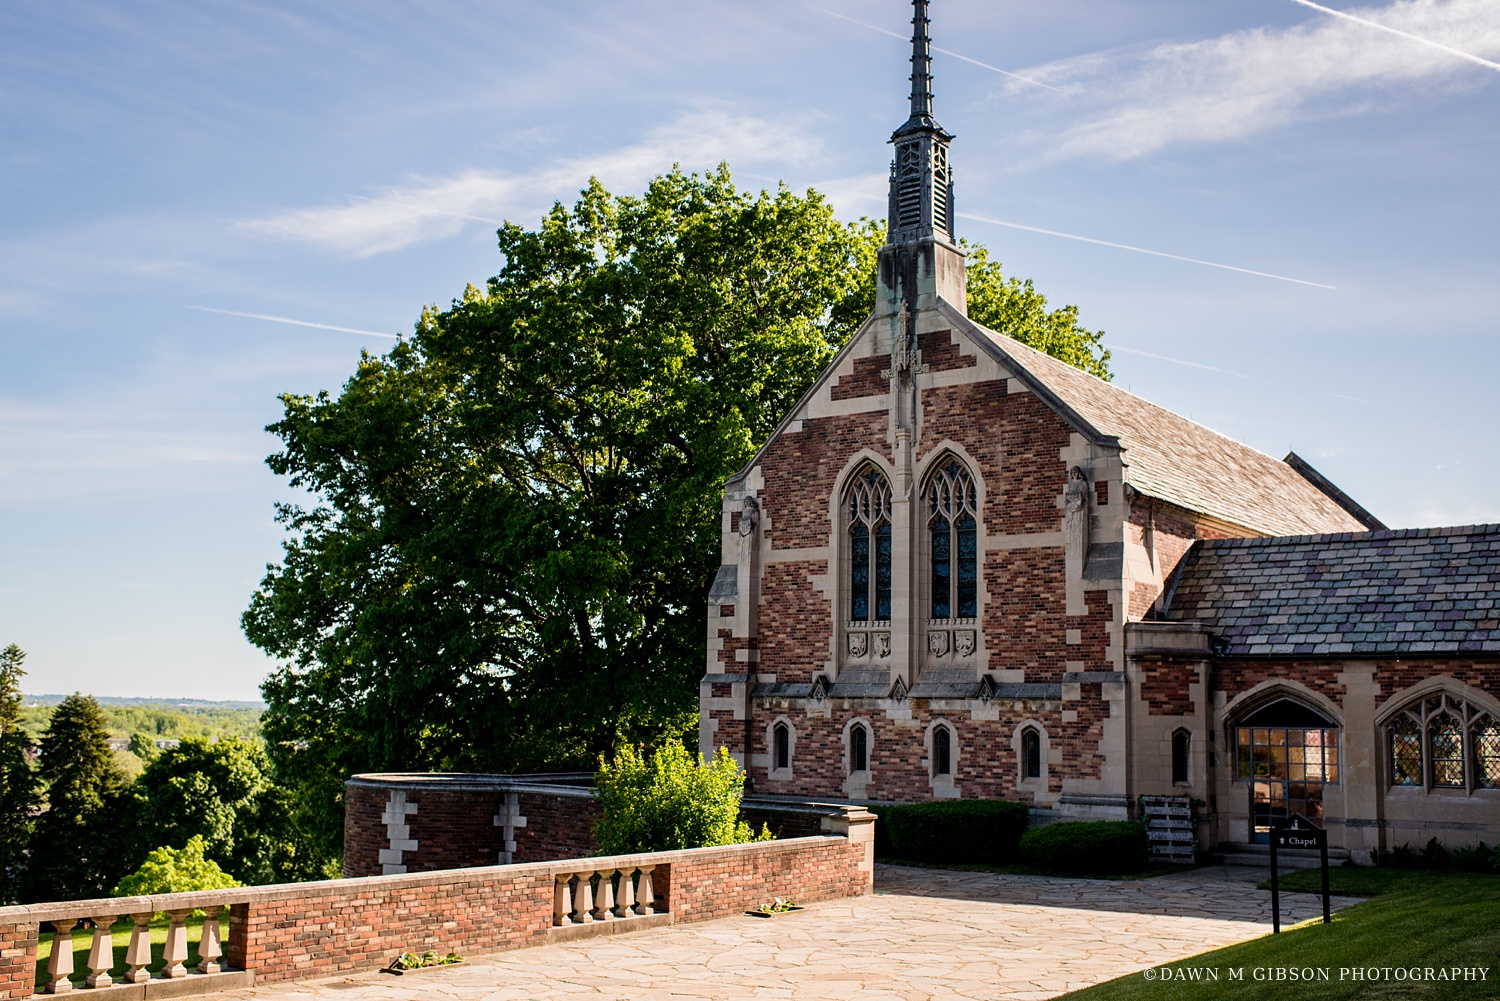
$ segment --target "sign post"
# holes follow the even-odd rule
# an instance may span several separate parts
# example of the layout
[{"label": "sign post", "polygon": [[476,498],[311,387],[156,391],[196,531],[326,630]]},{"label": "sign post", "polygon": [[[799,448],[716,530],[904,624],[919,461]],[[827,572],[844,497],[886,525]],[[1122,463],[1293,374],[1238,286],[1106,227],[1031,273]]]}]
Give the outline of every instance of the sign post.
[{"label": "sign post", "polygon": [[1279,896],[1277,854],[1278,848],[1307,849],[1317,847],[1320,853],[1322,904],[1323,924],[1331,922],[1327,835],[1325,830],[1318,827],[1301,814],[1294,814],[1281,825],[1273,826],[1270,839],[1271,882],[1273,917],[1273,933],[1280,933]]}]

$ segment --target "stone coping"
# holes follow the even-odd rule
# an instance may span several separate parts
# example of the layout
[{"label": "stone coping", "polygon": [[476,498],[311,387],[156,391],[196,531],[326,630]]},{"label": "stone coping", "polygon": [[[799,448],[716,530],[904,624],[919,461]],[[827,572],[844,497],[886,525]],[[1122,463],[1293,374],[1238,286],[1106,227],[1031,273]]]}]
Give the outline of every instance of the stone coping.
[{"label": "stone coping", "polygon": [[355,775],[346,780],[345,786],[386,789],[445,791],[526,792],[576,798],[592,797],[592,773],[558,773],[531,775],[468,773],[364,773]]},{"label": "stone coping", "polygon": [[[843,840],[844,834],[828,834],[744,844],[660,852],[442,870],[425,872],[159,895],[41,903],[0,907],[0,924],[43,923],[60,920],[184,910],[305,898],[346,897],[364,890],[378,892],[473,881],[514,881],[533,876],[554,876],[593,870],[632,868],[731,857],[740,854],[775,855],[798,851],[831,840]],[[858,807],[843,807],[829,813],[850,822],[873,822],[875,816]]]}]

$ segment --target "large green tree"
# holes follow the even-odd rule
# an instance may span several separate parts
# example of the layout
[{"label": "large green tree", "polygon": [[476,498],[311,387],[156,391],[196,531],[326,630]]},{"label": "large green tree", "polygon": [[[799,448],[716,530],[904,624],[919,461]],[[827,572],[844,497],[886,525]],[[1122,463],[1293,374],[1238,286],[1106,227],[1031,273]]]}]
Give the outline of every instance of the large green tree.
[{"label": "large green tree", "polygon": [[260,884],[318,878],[324,874],[303,846],[290,819],[296,812],[288,791],[271,784],[270,765],[261,742],[247,739],[226,739],[213,742],[203,737],[191,737],[153,757],[132,787],[134,803],[130,863],[142,861],[150,851],[158,848],[185,849],[192,838],[200,838],[205,856],[243,884]]},{"label": "large green tree", "polygon": [[31,895],[34,900],[60,900],[104,896],[130,866],[122,845],[123,829],[127,808],[127,784],[110,751],[105,716],[96,699],[74,693],[58,704],[40,741],[40,772],[46,788],[47,809],[39,818],[33,840],[31,867]]},{"label": "large green tree", "polygon": [[24,708],[21,684],[25,654],[17,645],[12,644],[0,651],[0,906],[20,902],[26,890],[27,868],[35,812],[38,805],[36,775],[27,753],[31,739],[24,726]]},{"label": "large green tree", "polygon": [[[620,741],[655,741],[690,729],[702,652],[701,605],[718,562],[718,509],[723,479],[743,465],[865,315],[873,299],[878,224],[842,224],[816,192],[742,192],[723,168],[704,177],[675,171],[652,181],[643,196],[613,197],[595,181],[571,209],[557,204],[535,231],[508,223],[498,232],[504,267],[483,289],[471,287],[448,310],[426,310],[413,336],[382,357],[365,356],[339,396],[284,396],[285,417],[270,428],[285,445],[268,464],[317,500],[278,509],[288,534],[281,563],[270,568],[242,621],[250,639],[285,663],[262,688],[270,706],[263,723],[279,778],[298,790],[299,823],[320,832],[321,851],[337,852],[343,778],[361,769],[585,767]],[[999,281],[998,270],[979,268],[977,282]],[[1007,285],[995,300],[1019,301]]]}]

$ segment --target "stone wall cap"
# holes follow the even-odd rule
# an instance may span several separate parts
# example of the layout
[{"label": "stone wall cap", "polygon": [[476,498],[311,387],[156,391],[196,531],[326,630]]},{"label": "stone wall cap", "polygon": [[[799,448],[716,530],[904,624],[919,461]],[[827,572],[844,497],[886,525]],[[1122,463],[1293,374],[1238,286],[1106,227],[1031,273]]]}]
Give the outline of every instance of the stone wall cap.
[{"label": "stone wall cap", "polygon": [[481,773],[362,773],[350,777],[345,783],[346,787],[370,788],[411,791],[441,791],[445,790],[511,792],[527,792],[576,798],[592,798],[592,773],[556,773],[528,775],[487,774]]}]

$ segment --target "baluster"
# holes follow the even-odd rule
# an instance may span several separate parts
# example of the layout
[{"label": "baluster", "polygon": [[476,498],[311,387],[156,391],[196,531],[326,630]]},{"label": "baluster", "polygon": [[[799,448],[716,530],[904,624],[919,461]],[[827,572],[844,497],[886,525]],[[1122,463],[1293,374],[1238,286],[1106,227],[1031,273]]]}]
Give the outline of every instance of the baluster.
[{"label": "baluster", "polygon": [[592,883],[593,871],[577,872],[578,884],[575,896],[575,921],[580,924],[593,922],[594,917],[592,912],[594,908]]},{"label": "baluster", "polygon": [[127,948],[126,959],[128,969],[123,978],[125,982],[136,984],[145,984],[151,979],[147,968],[152,961],[149,925],[153,913],[147,912],[128,915],[133,923],[131,937]]},{"label": "baluster", "polygon": [[571,883],[572,875],[569,873],[555,874],[553,926],[564,926],[572,923]]},{"label": "baluster", "polygon": [[600,882],[596,899],[595,915],[597,920],[605,921],[617,919],[616,912],[614,884],[615,869],[599,870]]},{"label": "baluster", "polygon": [[222,908],[208,908],[203,922],[198,951],[200,960],[196,967],[201,974],[216,974],[221,972],[222,967],[218,960],[222,955],[220,923],[220,915]]},{"label": "baluster", "polygon": [[163,955],[164,963],[159,975],[169,979],[175,979],[187,976],[187,971],[184,964],[188,956],[187,936],[185,922],[192,909],[167,911],[169,925]]},{"label": "baluster", "polygon": [[113,955],[113,942],[111,929],[117,915],[99,915],[91,918],[94,925],[93,937],[88,962],[90,972],[85,981],[87,988],[102,988],[110,986],[113,981],[109,972],[114,964]]},{"label": "baluster", "polygon": [[634,867],[620,870],[620,879],[615,912],[617,917],[622,918],[633,916],[635,903],[634,884]]},{"label": "baluster", "polygon": [[70,976],[74,969],[73,959],[72,930],[78,923],[77,919],[51,921],[54,932],[51,951],[47,966],[48,980],[45,991],[49,994],[65,993],[73,988]]},{"label": "baluster", "polygon": [[641,865],[640,870],[640,880],[635,908],[637,914],[647,915],[656,913],[654,906],[655,897],[652,873],[655,867],[654,865]]}]

